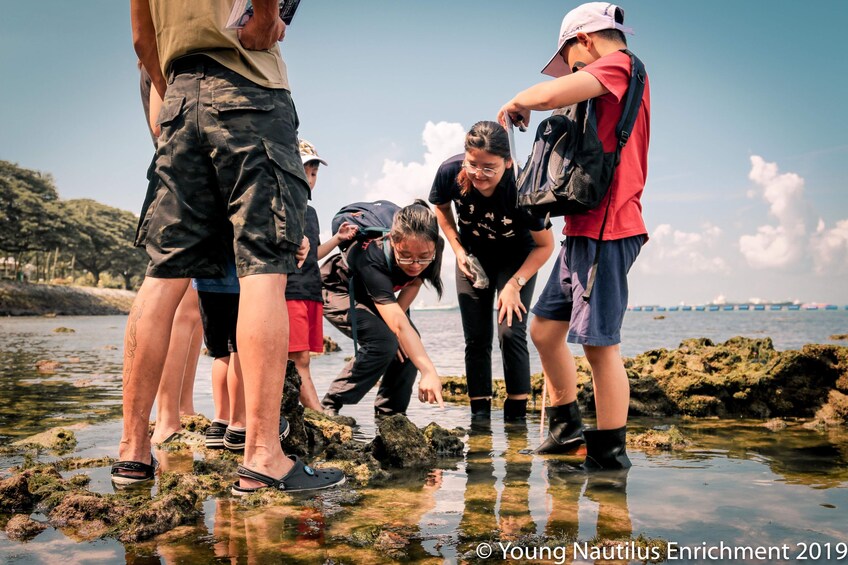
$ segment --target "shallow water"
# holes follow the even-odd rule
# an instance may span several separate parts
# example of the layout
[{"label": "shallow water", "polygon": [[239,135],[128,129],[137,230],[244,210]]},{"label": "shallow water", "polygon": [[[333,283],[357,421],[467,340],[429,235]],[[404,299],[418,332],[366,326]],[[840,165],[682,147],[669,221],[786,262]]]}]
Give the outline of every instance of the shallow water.
[{"label": "shallow water", "polygon": [[[540,443],[539,418],[533,413],[525,426],[505,426],[496,412],[490,429],[469,429],[466,454],[460,459],[442,461],[436,469],[409,472],[386,487],[357,489],[364,498],[355,505],[335,505],[334,492],[286,506],[246,509],[226,497],[204,502],[202,519],[145,543],[125,546],[113,540],[80,542],[51,527],[27,543],[12,542],[0,533],[0,560],[15,563],[101,563],[322,562],[328,558],[346,562],[393,562],[392,553],[366,546],[382,528],[410,541],[403,549],[404,560],[435,563],[473,560],[478,544],[491,541],[519,545],[509,556],[518,561],[544,541],[561,540],[569,555],[551,553],[547,562],[592,563],[594,559],[575,554],[572,540],[646,536],[696,548],[724,545],[732,547],[788,546],[787,555],[797,557],[803,545],[831,550],[831,558],[815,562],[838,563],[837,549],[848,540],[848,433],[810,431],[791,421],[784,430],[772,431],[758,421],[687,421],[647,419],[631,421],[631,430],[676,424],[693,443],[686,450],[666,453],[629,449],[634,466],[626,476],[589,477],[572,469],[580,458],[545,458],[519,453]],[[0,319],[0,439],[3,443],[61,424],[92,423],[75,431],[79,442],[74,455],[89,457],[115,454],[120,433],[120,350],[124,317]],[[828,342],[828,335],[847,332],[845,312],[671,312],[661,321],[646,313],[629,313],[624,330],[624,355],[658,347],[675,347],[682,338],[703,336],[722,341],[734,335],[771,336],[779,349],[795,348],[809,342]],[[456,312],[422,312],[413,314],[441,373],[462,374],[461,330]],[[445,427],[468,426],[467,407],[449,406],[443,411],[412,403],[409,417],[421,427],[434,419]],[[349,353],[350,342],[327,329],[346,351],[313,359],[313,371],[319,391],[324,390]],[[201,357],[196,388],[196,409],[211,414],[210,360]],[[371,395],[358,406],[343,410],[360,421],[359,438],[372,437]],[[174,470],[190,470],[192,455],[159,453],[163,466]],[[107,467],[83,471],[92,476],[91,490],[110,493]],[[51,375],[37,372],[34,364],[43,358],[62,362]],[[0,456],[0,477],[19,459]],[[75,329],[75,333],[52,333],[59,325]],[[504,557],[495,542],[492,560]],[[749,562],[790,562],[773,559]],[[677,562],[713,562],[693,559]]]}]

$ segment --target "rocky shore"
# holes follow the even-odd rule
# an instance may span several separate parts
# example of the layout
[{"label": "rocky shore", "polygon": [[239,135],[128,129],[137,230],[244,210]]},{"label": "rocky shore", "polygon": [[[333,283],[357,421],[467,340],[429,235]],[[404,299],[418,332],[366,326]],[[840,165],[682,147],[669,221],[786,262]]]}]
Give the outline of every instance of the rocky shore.
[{"label": "rocky shore", "polygon": [[128,313],[136,292],[123,290],[76,286],[51,285],[0,281],[0,316],[93,315],[116,315]]},{"label": "rocky shore", "polygon": [[[771,431],[801,424],[796,419],[804,418],[804,426],[843,431],[848,423],[848,346],[808,345],[798,351],[776,352],[770,339],[736,338],[717,344],[705,339],[684,340],[676,350],[652,350],[625,361],[632,391],[631,414],[654,417],[760,418]],[[110,536],[127,544],[149,539],[181,525],[194,523],[202,513],[202,502],[210,497],[227,495],[241,456],[224,451],[208,451],[203,445],[203,435],[210,422],[204,416],[185,418],[183,438],[160,449],[188,454],[191,467],[160,473],[156,491],[133,489],[104,494],[89,490],[90,476],[75,470],[109,466],[111,459],[84,460],[77,457],[55,458],[74,449],[74,430],[60,427],[20,441],[4,450],[24,455],[24,462],[0,483],[0,525],[10,539],[26,541],[50,525],[81,541]],[[343,469],[351,486],[318,495],[318,504],[341,511],[344,507],[359,504],[363,496],[358,489],[409,476],[410,471],[430,469],[441,460],[463,457],[465,429],[447,430],[433,423],[420,430],[402,414],[380,420],[376,437],[370,443],[354,440],[355,421],[347,417],[330,417],[303,408],[298,401],[300,377],[290,362],[281,410],[292,428],[284,446],[287,453],[301,455],[315,467],[331,466]],[[685,450],[691,442],[674,426],[630,434],[629,444],[644,450]],[[236,502],[247,507],[286,504],[295,500],[285,493],[265,491]],[[579,401],[585,411],[591,412],[592,381],[585,359],[579,359]],[[402,532],[380,530],[369,533],[368,546],[382,551],[403,539]],[[462,403],[467,398],[463,378],[446,378],[447,399]],[[542,384],[541,374],[533,377],[534,394],[539,398]],[[48,463],[39,460],[39,453],[52,453],[54,460]]]},{"label": "rocky shore", "polygon": [[[706,338],[684,340],[676,350],[656,349],[624,360],[631,391],[630,412],[632,416],[668,417],[673,416],[735,418],[813,418],[816,426],[848,425],[848,346],[810,344],[800,350],[776,351],[770,338],[755,339],[736,337],[717,344]],[[594,412],[590,366],[583,357],[577,357],[578,401],[583,411]],[[458,402],[467,402],[467,391],[464,377],[448,377],[443,380],[446,399]],[[532,396],[540,406],[543,380],[541,373],[532,376]],[[495,381],[495,395],[501,399],[505,398],[504,381]]]}]

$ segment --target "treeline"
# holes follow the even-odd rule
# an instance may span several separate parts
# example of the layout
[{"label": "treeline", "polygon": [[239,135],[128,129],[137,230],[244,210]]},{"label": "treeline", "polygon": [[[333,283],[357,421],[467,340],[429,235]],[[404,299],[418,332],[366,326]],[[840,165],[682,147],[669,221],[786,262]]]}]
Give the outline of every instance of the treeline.
[{"label": "treeline", "polygon": [[148,260],[144,251],[132,246],[138,217],[130,212],[105,205],[90,199],[60,200],[52,175],[19,167],[15,164],[0,160],[0,258],[3,262],[2,275],[8,278],[55,283],[85,283],[111,287],[136,288],[143,276]]}]

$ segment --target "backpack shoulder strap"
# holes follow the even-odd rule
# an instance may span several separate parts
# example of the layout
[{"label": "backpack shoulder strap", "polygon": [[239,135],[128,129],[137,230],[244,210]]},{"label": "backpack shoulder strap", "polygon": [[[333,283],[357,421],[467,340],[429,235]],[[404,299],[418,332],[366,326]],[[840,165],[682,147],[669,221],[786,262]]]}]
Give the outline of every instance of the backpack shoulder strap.
[{"label": "backpack shoulder strap", "polygon": [[645,68],[640,59],[627,49],[620,50],[629,56],[631,63],[631,75],[630,82],[624,102],[624,106],[620,120],[616,128],[616,133],[619,140],[619,149],[623,148],[627,142],[632,132],[642,102],[646,79],[646,73]]}]

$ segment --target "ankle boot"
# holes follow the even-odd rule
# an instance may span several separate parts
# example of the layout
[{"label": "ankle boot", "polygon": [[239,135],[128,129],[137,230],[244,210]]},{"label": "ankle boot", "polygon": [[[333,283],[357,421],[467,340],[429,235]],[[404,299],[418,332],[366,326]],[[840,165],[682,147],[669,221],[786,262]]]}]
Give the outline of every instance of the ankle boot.
[{"label": "ankle boot", "polygon": [[586,471],[628,469],[632,464],[626,452],[626,434],[627,426],[616,429],[606,430],[588,429],[584,431],[587,453],[586,458],[582,466]]},{"label": "ankle boot", "polygon": [[558,454],[572,452],[585,443],[583,435],[583,427],[578,404],[574,401],[568,404],[544,408],[549,422],[549,434],[543,443],[535,450],[535,454]]},{"label": "ankle boot", "polygon": [[491,412],[491,400],[489,398],[470,400],[471,412],[471,416],[472,420],[489,420]]},{"label": "ankle boot", "polygon": [[504,402],[504,422],[510,422],[523,421],[526,419],[527,405],[527,399],[513,399],[507,398]]}]

